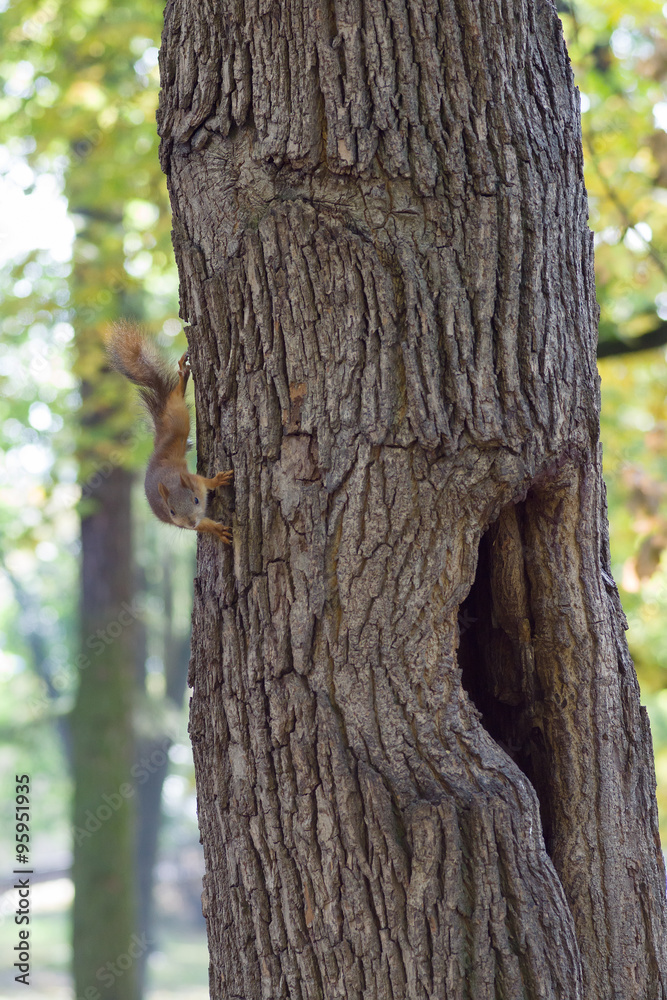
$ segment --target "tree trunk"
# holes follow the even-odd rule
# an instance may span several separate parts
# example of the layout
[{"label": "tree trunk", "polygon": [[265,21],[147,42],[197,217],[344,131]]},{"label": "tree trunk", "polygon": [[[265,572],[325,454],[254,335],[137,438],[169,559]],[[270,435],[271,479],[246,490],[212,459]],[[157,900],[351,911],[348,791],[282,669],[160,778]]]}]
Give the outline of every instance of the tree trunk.
[{"label": "tree trunk", "polygon": [[91,494],[97,509],[82,519],[81,616],[81,652],[78,659],[80,678],[76,703],[71,717],[72,731],[74,795],[73,876],[75,891],[73,922],[73,970],[77,997],[104,996],[104,1000],[137,1000],[140,994],[141,958],[147,947],[137,932],[135,882],[135,784],[131,775],[134,761],[133,714],[134,669],[132,555],[130,504],[132,475],[116,467]]},{"label": "tree trunk", "polygon": [[[173,585],[174,555],[173,551],[163,551],[160,591],[164,604],[164,611],[161,617],[165,682],[165,703],[162,711],[153,722],[152,732],[137,739],[137,757],[141,780],[137,787],[137,858],[138,928],[147,937],[148,948],[142,962],[142,974],[149,952],[155,949],[153,885],[159,838],[162,822],[162,795],[164,783],[169,771],[169,750],[173,742],[164,723],[164,716],[175,715],[182,710],[187,681],[190,635],[180,635],[174,627],[174,590]],[[145,692],[146,678],[145,667],[147,652],[144,644],[143,655],[136,660],[142,664],[142,675],[139,690]],[[175,570],[190,569],[190,559],[176,562]]]},{"label": "tree trunk", "polygon": [[623,635],[624,620],[610,570],[598,433],[599,406],[592,240],[587,227],[578,102],[555,9],[547,0],[496,2],[413,0],[265,4],[169,0],[163,39],[160,125],[196,391],[200,472],[235,468],[234,553],[211,538],[200,539],[194,610],[191,725],[206,864],[204,909],[209,927],[211,998],[469,998],[666,998],[665,872],[658,839],[650,731]]}]

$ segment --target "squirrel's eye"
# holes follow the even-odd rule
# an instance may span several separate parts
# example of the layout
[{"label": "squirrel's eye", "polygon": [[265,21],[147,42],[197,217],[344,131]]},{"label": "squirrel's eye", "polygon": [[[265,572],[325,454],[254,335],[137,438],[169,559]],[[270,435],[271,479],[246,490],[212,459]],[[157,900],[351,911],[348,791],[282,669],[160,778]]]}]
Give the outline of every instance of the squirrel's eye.
[{"label": "squirrel's eye", "polygon": [[199,504],[199,498],[197,497],[194,498],[194,503],[197,504]]},{"label": "squirrel's eye", "polygon": [[170,514],[173,516],[175,516],[175,512],[172,510],[170,510]]}]

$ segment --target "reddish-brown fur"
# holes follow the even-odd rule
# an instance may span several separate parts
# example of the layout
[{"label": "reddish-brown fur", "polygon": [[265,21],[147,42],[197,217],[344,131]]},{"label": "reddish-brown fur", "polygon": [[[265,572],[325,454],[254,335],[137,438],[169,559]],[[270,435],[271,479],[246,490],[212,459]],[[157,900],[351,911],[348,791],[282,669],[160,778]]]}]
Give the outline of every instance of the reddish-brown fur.
[{"label": "reddish-brown fur", "polygon": [[117,324],[108,341],[108,353],[112,365],[140,388],[142,399],[152,417],[154,425],[154,450],[148,465],[145,482],[146,495],[152,510],[160,520],[188,529],[214,534],[229,545],[232,541],[231,529],[206,517],[208,491],[229,483],[234,474],[230,471],[208,478],[188,472],[186,460],[190,422],[189,412],[184,396],[190,372],[186,352],[180,360],[177,374],[169,370],[154,346],[131,324]]}]

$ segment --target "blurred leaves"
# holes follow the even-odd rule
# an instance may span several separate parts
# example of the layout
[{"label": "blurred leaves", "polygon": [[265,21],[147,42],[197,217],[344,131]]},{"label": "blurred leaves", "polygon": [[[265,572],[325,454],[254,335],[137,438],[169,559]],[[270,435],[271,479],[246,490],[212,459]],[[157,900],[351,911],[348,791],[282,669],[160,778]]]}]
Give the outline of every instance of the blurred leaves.
[{"label": "blurred leaves", "polygon": [[[0,269],[0,592],[6,599],[0,619],[0,680],[7,710],[0,723],[18,761],[29,745],[36,768],[61,788],[67,771],[46,734],[35,742],[32,729],[69,711],[76,683],[77,595],[80,502],[89,504],[90,485],[107,475],[112,466],[140,467],[151,446],[132,393],[123,379],[107,371],[102,341],[106,327],[121,316],[138,319],[167,342],[182,329],[177,315],[177,279],[170,242],[171,221],[165,182],[158,163],[155,117],[158,90],[157,55],[162,19],[162,6],[140,0],[130,6],[99,0],[14,0],[3,10],[0,61],[0,176],[4,206],[3,229],[17,216],[14,200],[37,231],[35,205],[59,227],[36,250],[34,233],[9,232],[6,251],[20,254]],[[22,708],[18,725],[17,697]]]},{"label": "blurred leaves", "polygon": [[[57,268],[47,255],[31,255],[14,267],[6,282],[19,290],[24,321],[19,337],[25,337],[37,319],[48,332],[59,322],[70,322],[76,333],[76,348],[71,369],[84,388],[81,398],[68,399],[81,417],[75,447],[83,481],[113,454],[124,464],[138,465],[144,456],[126,448],[127,433],[136,424],[137,412],[128,404],[132,393],[119,378],[107,375],[103,346],[105,329],[121,316],[140,320],[156,331],[175,314],[176,276],[170,242],[170,215],[165,183],[159,167],[155,119],[158,85],[157,57],[162,9],[144,0],[127,7],[102,0],[45,0],[41,3],[16,0],[3,15],[4,42],[0,67],[0,139],[6,150],[6,165],[26,191],[44,173],[61,179],[76,230],[71,266]],[[9,299],[2,316],[15,315],[17,301]],[[72,409],[63,395],[58,404],[71,421]],[[10,399],[16,395],[12,380],[4,388]]]},{"label": "blurred leaves", "polygon": [[[633,339],[664,326],[667,315],[667,28],[663,4],[644,0],[629,7],[609,0],[576,1],[561,14],[576,81],[581,92],[586,185],[589,193],[590,223],[595,232],[597,293],[600,306],[600,339],[611,346],[620,339],[631,346]],[[612,563],[629,623],[628,639],[652,722],[663,838],[667,839],[667,715],[664,690],[667,684],[667,365],[664,348],[599,361],[602,384],[602,437],[609,509]]]},{"label": "blurred leaves", "polygon": [[667,279],[667,144],[664,128],[667,124],[667,32],[662,5],[651,0],[642,0],[628,9],[626,5],[598,0],[577,0],[562,17],[577,86],[581,93],[583,139],[591,226],[595,232],[597,282],[601,340],[630,339],[654,329],[667,317],[667,300],[664,296]]}]

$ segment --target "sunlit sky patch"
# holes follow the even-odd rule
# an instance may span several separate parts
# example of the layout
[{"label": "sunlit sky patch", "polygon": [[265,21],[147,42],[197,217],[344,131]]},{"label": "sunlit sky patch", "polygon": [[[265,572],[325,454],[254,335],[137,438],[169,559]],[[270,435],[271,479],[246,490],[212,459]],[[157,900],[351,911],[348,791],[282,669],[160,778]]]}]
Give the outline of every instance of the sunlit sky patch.
[{"label": "sunlit sky patch", "polygon": [[55,261],[66,261],[70,259],[75,232],[73,223],[67,213],[67,200],[60,192],[58,180],[53,176],[48,174],[32,177],[32,172],[25,162],[17,161],[11,169],[0,176],[0,266],[35,249],[48,250]]}]

